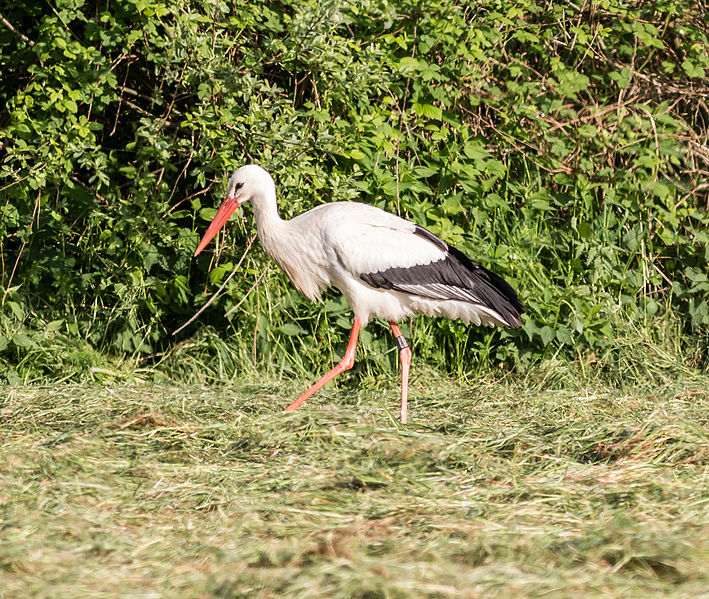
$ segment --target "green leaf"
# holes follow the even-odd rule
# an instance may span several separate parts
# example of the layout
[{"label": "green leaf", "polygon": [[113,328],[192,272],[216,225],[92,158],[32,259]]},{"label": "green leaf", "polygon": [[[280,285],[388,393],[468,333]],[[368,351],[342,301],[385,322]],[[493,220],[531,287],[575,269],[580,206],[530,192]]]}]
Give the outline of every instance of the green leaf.
[{"label": "green leaf", "polygon": [[292,322],[290,323],[286,323],[282,325],[280,329],[283,334],[290,336],[301,335],[305,333],[306,331],[298,325]]},{"label": "green leaf", "polygon": [[28,349],[34,347],[34,342],[30,338],[30,337],[22,333],[17,333],[12,336],[12,341],[14,345],[18,348]]},{"label": "green leaf", "polygon": [[17,320],[22,321],[25,319],[25,313],[21,306],[17,302],[9,300],[7,303],[8,306]]},{"label": "green leaf", "polygon": [[573,345],[573,338],[571,334],[571,330],[565,326],[559,326],[556,330],[556,338],[560,343],[568,345]]},{"label": "green leaf", "polygon": [[704,69],[689,59],[685,59],[682,63],[682,67],[685,72],[689,77],[702,79],[705,77],[705,73]]},{"label": "green leaf", "polygon": [[420,116],[438,120],[442,119],[442,112],[441,108],[430,104],[424,104],[414,103],[413,106],[415,112]]},{"label": "green leaf", "polygon": [[45,328],[45,332],[51,333],[56,331],[63,327],[66,322],[62,319],[57,319],[59,320],[54,320],[46,324]]},{"label": "green leaf", "polygon": [[217,208],[206,207],[199,210],[199,215],[202,220],[210,222],[213,220],[217,213]]},{"label": "green leaf", "polygon": [[552,327],[548,326],[545,326],[541,329],[540,334],[542,341],[545,346],[550,344],[554,339],[556,337],[556,333]]},{"label": "green leaf", "polygon": [[591,224],[586,222],[580,222],[577,226],[577,230],[580,237],[584,239],[588,239],[592,237],[593,232],[593,228]]}]

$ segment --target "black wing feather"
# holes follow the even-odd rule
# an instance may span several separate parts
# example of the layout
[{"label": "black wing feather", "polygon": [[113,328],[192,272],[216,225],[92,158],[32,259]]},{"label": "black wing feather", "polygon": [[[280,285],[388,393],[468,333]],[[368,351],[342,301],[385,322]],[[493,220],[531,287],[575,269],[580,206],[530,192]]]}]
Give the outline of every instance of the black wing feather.
[{"label": "black wing feather", "polygon": [[428,264],[409,267],[397,267],[378,272],[360,274],[361,280],[374,287],[398,291],[435,299],[465,301],[494,310],[512,327],[521,327],[520,315],[525,311],[515,291],[503,278],[483,267],[421,226],[415,225],[414,234],[424,238],[434,244],[445,253],[445,258]]}]

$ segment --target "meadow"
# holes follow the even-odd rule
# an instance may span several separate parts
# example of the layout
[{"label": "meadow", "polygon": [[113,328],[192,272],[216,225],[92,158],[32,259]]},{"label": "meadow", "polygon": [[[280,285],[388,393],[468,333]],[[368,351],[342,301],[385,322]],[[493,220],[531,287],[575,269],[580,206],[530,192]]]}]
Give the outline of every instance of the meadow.
[{"label": "meadow", "polygon": [[[59,0],[8,4],[0,16],[0,597],[264,598],[527,597],[709,597],[709,77],[709,35],[706,0],[476,0],[110,0]],[[398,423],[398,360],[386,323],[373,320],[362,334],[356,367],[289,415],[281,409],[341,355],[353,320],[347,304],[333,291],[317,305],[298,295],[256,242],[248,206],[196,260],[197,243],[223,197],[232,170],[256,162],[273,174],[284,219],[329,201],[363,201],[414,221],[511,282],[526,310],[519,330],[489,330],[441,319],[414,318],[400,324],[414,351],[409,425]],[[193,323],[182,326],[213,297],[214,301]]]},{"label": "meadow", "polygon": [[539,377],[457,383],[428,371],[414,377],[410,425],[397,423],[397,388],[351,385],[327,389],[291,415],[281,411],[301,386],[281,381],[202,386],[131,384],[5,387],[0,404],[0,597],[388,597],[706,597],[709,577],[709,377],[686,376],[650,387],[613,388],[599,382],[574,389],[553,389]]}]

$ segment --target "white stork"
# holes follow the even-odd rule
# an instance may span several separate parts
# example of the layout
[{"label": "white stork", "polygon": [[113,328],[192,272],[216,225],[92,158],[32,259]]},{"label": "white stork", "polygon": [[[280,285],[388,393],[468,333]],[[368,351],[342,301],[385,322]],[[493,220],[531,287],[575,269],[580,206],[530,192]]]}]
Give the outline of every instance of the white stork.
[{"label": "white stork", "polygon": [[524,311],[515,291],[504,279],[481,266],[422,227],[373,206],[350,202],[327,203],[289,220],[282,220],[278,213],[275,184],[268,172],[256,165],[247,165],[238,169],[230,178],[227,195],[195,251],[196,257],[224,225],[234,211],[246,201],[252,202],[258,234],[264,249],[285,272],[298,290],[309,299],[319,302],[321,291],[332,285],[343,293],[354,313],[354,321],[346,353],[337,365],[287,407],[285,411],[293,411],[324,385],[342,372],[352,368],[360,329],[374,316],[388,320],[400,351],[401,373],[401,421],[406,424],[409,370],[411,351],[397,324],[398,320],[417,313],[461,319],[479,325],[521,327],[520,316]]}]

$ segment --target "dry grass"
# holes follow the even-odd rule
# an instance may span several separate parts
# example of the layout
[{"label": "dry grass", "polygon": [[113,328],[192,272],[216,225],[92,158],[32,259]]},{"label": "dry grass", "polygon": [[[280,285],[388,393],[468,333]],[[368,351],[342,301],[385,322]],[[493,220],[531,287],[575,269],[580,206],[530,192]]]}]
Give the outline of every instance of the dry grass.
[{"label": "dry grass", "polygon": [[0,404],[0,597],[538,597],[706,596],[709,585],[709,378],[680,381],[660,389],[625,392],[601,387],[580,392],[541,390],[528,383],[485,384],[471,391],[449,383],[418,384],[413,394],[411,425],[402,428],[395,420],[397,389],[325,392],[294,414],[279,411],[298,389],[289,383],[229,388],[139,386],[135,387],[5,387]]}]

